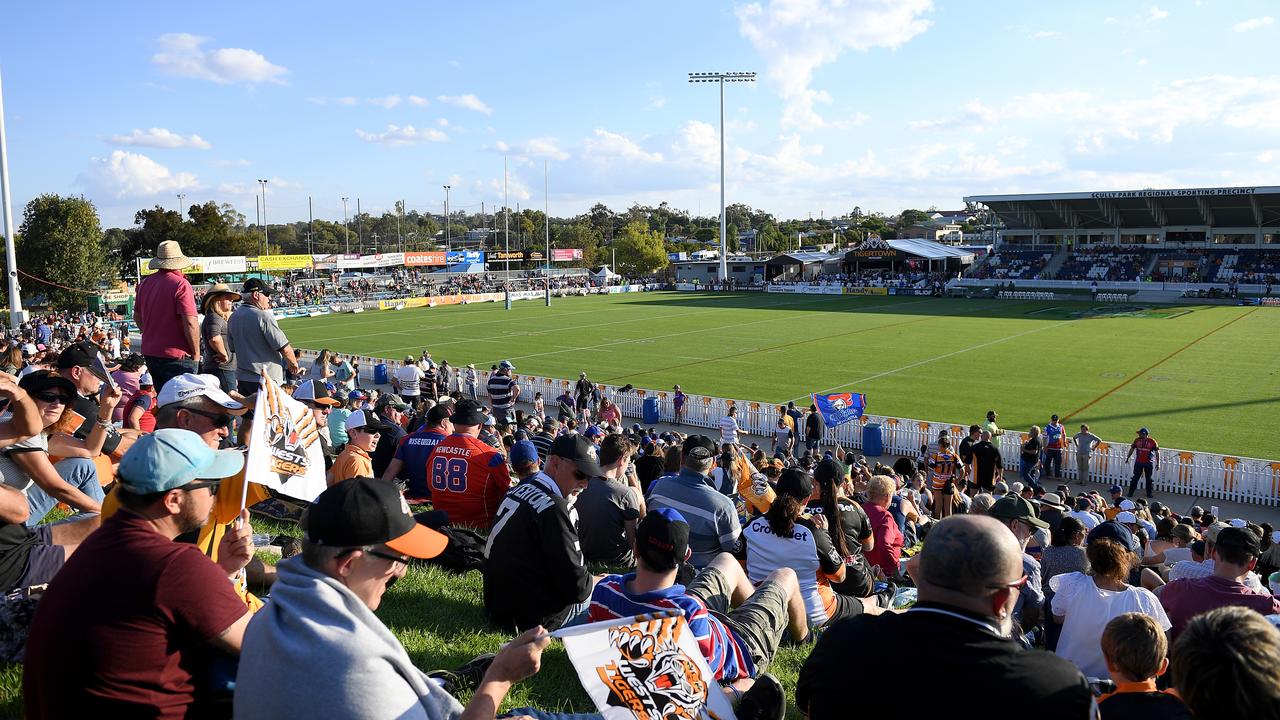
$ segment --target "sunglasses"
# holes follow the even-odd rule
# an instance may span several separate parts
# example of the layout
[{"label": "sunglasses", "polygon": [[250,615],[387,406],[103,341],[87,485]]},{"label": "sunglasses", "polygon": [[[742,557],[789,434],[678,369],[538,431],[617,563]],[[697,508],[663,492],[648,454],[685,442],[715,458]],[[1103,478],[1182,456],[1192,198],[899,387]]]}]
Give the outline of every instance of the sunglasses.
[{"label": "sunglasses", "polygon": [[362,548],[351,548],[339,554],[338,557],[344,557],[358,550],[363,552],[368,555],[392,562],[407,565],[411,559],[406,556],[387,553],[370,547]]},{"label": "sunglasses", "polygon": [[353,428],[352,432],[358,432],[373,436],[380,436],[381,432],[380,430],[376,430],[364,428]]},{"label": "sunglasses", "polygon": [[72,401],[71,397],[60,393],[50,392],[41,392],[32,394],[33,398],[39,401],[51,404],[56,404],[69,405]]},{"label": "sunglasses", "polygon": [[234,420],[234,416],[223,413],[215,413],[189,408],[184,409],[193,414],[201,416],[211,421],[216,428],[229,428]]},{"label": "sunglasses", "polygon": [[197,482],[189,483],[181,488],[188,492],[204,488],[209,488],[212,495],[216,495],[223,480],[213,480],[209,481]]}]

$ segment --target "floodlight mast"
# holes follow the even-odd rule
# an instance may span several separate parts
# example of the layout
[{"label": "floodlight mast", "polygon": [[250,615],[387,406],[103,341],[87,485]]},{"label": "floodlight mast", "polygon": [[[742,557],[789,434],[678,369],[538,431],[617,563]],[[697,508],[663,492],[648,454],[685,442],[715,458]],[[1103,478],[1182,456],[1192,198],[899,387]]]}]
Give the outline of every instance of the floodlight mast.
[{"label": "floodlight mast", "polygon": [[721,282],[727,282],[727,231],[725,193],[725,133],[724,82],[755,82],[756,72],[697,72],[688,74],[688,82],[693,83],[704,83],[715,82],[719,83],[720,95],[720,236],[720,260],[718,277]]}]

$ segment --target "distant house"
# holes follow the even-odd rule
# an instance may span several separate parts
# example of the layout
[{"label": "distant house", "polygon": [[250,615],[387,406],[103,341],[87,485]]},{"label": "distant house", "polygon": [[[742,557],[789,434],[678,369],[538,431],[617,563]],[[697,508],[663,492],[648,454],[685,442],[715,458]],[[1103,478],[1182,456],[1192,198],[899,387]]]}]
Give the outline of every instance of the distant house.
[{"label": "distant house", "polygon": [[933,211],[929,213],[930,220],[940,221],[948,223],[961,224],[972,222],[975,218],[973,214],[965,210],[953,210],[949,211]]},{"label": "distant house", "polygon": [[756,230],[752,229],[748,229],[738,232],[738,240],[741,248],[745,251],[755,251],[757,239],[758,234]]},{"label": "distant house", "polygon": [[940,220],[930,220],[911,225],[898,231],[897,238],[902,239],[909,239],[928,240],[945,243],[955,243],[961,241],[963,235],[961,225],[962,224]]}]

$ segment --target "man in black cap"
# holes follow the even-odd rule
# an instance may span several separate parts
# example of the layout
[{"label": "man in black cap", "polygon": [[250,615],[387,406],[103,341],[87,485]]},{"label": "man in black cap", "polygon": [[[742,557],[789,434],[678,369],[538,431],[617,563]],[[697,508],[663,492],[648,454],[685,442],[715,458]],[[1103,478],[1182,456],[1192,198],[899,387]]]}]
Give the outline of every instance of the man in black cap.
[{"label": "man in black cap", "polygon": [[681,512],[690,526],[691,564],[697,568],[705,567],[719,552],[737,552],[742,530],[735,505],[728,497],[715,489],[710,474],[716,462],[717,452],[716,442],[704,435],[691,435],[684,441],[682,449],[682,465],[678,474],[660,478],[650,486],[649,508],[673,508]]},{"label": "man in black cap", "polygon": [[[498,509],[486,548],[487,561],[484,570],[484,599],[486,615],[493,624],[504,629],[525,629],[538,624],[554,630],[586,612],[588,598],[595,579],[586,572],[577,534],[577,514],[573,503],[591,478],[603,475],[596,447],[579,435],[565,435],[552,443],[544,470],[510,489]],[[440,455],[442,444],[433,457]]]},{"label": "man in black cap", "polygon": [[392,484],[370,478],[355,478],[339,483],[321,494],[305,515],[302,554],[281,562],[271,604],[249,622],[236,683],[235,716],[249,720],[309,715],[317,717],[417,717],[443,720],[480,711],[492,716],[512,684],[536,672],[541,654],[549,640],[540,628],[532,628],[500,650],[475,689],[469,713],[441,685],[417,668],[390,630],[374,614],[386,590],[405,574],[410,558],[434,558],[445,549],[447,537],[415,522],[406,503]]},{"label": "man in black cap", "polygon": [[[1069,661],[1040,650],[1026,650],[1010,639],[1012,611],[1018,597],[1031,582],[1023,572],[1018,541],[995,520],[983,516],[959,515],[940,521],[928,534],[922,551],[909,561],[907,570],[918,586],[919,600],[909,611],[872,616],[860,615],[837,623],[822,635],[800,671],[795,698],[799,712],[812,720],[849,717],[855,706],[859,715],[901,716],[905,702],[911,717],[1020,716],[1033,707],[1038,720],[1092,717],[1094,701],[1084,677]],[[904,698],[899,691],[901,667],[918,662],[921,651],[927,654],[930,666],[948,669],[931,676],[927,690]],[[851,697],[850,677],[870,691]]]},{"label": "man in black cap", "polygon": [[1026,553],[1026,548],[1031,537],[1039,530],[1048,531],[1048,523],[1039,518],[1031,501],[1017,495],[1010,495],[996,501],[987,514],[1006,526],[1014,535],[1023,551],[1022,556],[1023,572],[1030,579],[1019,594],[1012,616],[1026,630],[1030,630],[1038,624],[1045,599],[1041,581],[1041,568],[1038,560]]},{"label": "man in black cap", "polygon": [[431,497],[428,469],[428,461],[436,446],[455,430],[450,420],[453,409],[452,401],[433,405],[426,413],[422,426],[408,435],[399,443],[393,457],[382,475],[382,479],[388,481],[403,480],[407,481],[406,493],[409,498],[426,500]]},{"label": "man in black cap", "polygon": [[274,291],[270,285],[258,278],[251,278],[244,283],[241,291],[242,302],[227,321],[236,359],[238,388],[240,393],[247,396],[257,392],[263,371],[276,382],[283,384],[285,371],[294,376],[303,374],[287,337],[279,327],[271,308],[270,296]]},{"label": "man in black cap", "polygon": [[453,404],[450,419],[454,432],[438,443],[427,460],[426,475],[435,509],[446,512],[452,524],[487,529],[494,525],[496,516],[511,481],[505,457],[497,449],[479,440],[480,428],[488,417],[481,404],[468,398]]},{"label": "man in black cap", "polygon": [[1174,580],[1163,587],[1159,597],[1171,623],[1170,637],[1175,640],[1193,617],[1217,608],[1228,606],[1242,606],[1251,608],[1264,615],[1280,614],[1280,599],[1252,589],[1245,584],[1246,577],[1256,566],[1260,551],[1260,538],[1249,528],[1225,527],[1218,531],[1211,550],[1212,572],[1207,576]]},{"label": "man in black cap", "polygon": [[400,443],[407,434],[405,428],[410,405],[393,393],[381,394],[375,404],[375,410],[379,419],[387,428],[381,436],[371,456],[374,476],[381,477],[386,471]]},{"label": "man in black cap", "polygon": [[[76,388],[73,410],[84,420],[72,434],[78,439],[86,440],[97,422],[101,408],[100,395],[103,385],[109,385],[108,368],[98,362],[100,348],[86,340],[68,346],[59,354],[56,363],[58,375],[71,382]],[[117,429],[109,421],[101,424],[107,435],[101,450],[102,454],[120,456],[128,449],[141,433],[137,429]],[[115,393],[118,397],[121,393],[116,389]]]}]

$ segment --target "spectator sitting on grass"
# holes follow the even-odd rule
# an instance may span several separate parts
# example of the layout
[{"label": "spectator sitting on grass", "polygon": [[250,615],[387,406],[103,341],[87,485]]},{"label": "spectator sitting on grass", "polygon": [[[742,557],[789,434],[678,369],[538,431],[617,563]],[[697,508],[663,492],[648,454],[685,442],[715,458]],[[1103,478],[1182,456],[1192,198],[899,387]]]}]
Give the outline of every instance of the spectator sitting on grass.
[{"label": "spectator sitting on grass", "polygon": [[373,477],[373,467],[370,456],[384,432],[388,432],[389,428],[380,417],[367,410],[359,410],[350,414],[345,422],[348,441],[336,458],[326,475],[329,487],[348,477]]},{"label": "spectator sitting on grass", "polygon": [[1167,658],[1168,642],[1165,632],[1150,615],[1135,612],[1120,614],[1107,623],[1101,637],[1101,647],[1107,669],[1116,685],[1116,690],[1101,697],[1099,701],[1100,720],[1128,720],[1132,718],[1160,718],[1170,720],[1190,720],[1191,714],[1175,693],[1159,691],[1156,686],[1157,678],[1166,672],[1169,662]]},{"label": "spectator sitting on grass", "polygon": [[382,478],[387,481],[407,480],[406,496],[414,500],[428,500],[431,496],[428,461],[436,446],[453,432],[453,426],[449,418],[453,410],[453,402],[447,400],[431,407],[426,413],[422,426],[402,439]]},{"label": "spectator sitting on grass", "polygon": [[1191,618],[1213,609],[1226,606],[1241,606],[1253,609],[1264,616],[1280,613],[1280,600],[1266,592],[1252,589],[1244,583],[1245,576],[1255,568],[1259,551],[1259,538],[1248,528],[1225,527],[1217,533],[1210,549],[1213,559],[1212,574],[1204,577],[1175,580],[1164,587],[1159,597],[1172,623],[1171,638],[1176,642]]},{"label": "spectator sitting on grass", "polygon": [[678,474],[660,478],[651,485],[649,503],[651,508],[670,508],[678,510],[686,517],[690,527],[691,564],[696,568],[703,567],[721,552],[736,552],[739,547],[741,529],[736,508],[733,501],[713,488],[711,472],[716,463],[716,443],[705,435],[691,435],[683,442],[681,454],[683,459]]},{"label": "spectator sitting on grass", "polygon": [[806,614],[795,572],[788,568],[780,568],[754,587],[736,560],[726,552],[717,556],[685,586],[676,584],[679,565],[689,557],[690,526],[679,512],[670,508],[650,511],[635,529],[636,570],[628,574],[604,576],[592,592],[589,616],[590,622],[622,618],[662,610],[680,610],[714,676],[739,702],[737,712],[738,718],[781,717],[786,699],[777,680],[763,671],[776,653],[785,632],[796,642],[808,637]]},{"label": "spectator sitting on grass", "polygon": [[871,566],[878,567],[885,577],[897,577],[899,573],[899,565],[904,538],[903,534],[894,518],[887,509],[896,489],[896,479],[886,475],[875,475],[868,482],[866,494],[867,500],[861,505],[870,522],[874,540],[871,550],[866,552],[866,560]]},{"label": "spectator sitting on grass", "polygon": [[629,470],[630,458],[636,446],[625,435],[609,434],[599,445],[599,455],[603,476],[593,478],[579,496],[575,506],[579,515],[578,532],[584,557],[587,561],[616,566],[630,567],[634,562],[631,549],[634,545],[636,523],[645,514],[644,500],[633,470]]},{"label": "spectator sitting on grass", "polygon": [[163,429],[139,439],[122,458],[116,495],[121,508],[81,543],[40,600],[28,643],[24,679],[25,710],[28,718],[149,717],[162,718],[199,717],[218,712],[218,699],[209,687],[214,648],[238,656],[250,612],[230,581],[254,556],[249,522],[223,536],[216,565],[194,545],[173,541],[176,536],[196,530],[210,514],[218,481],[241,470],[245,457],[235,450],[212,451],[198,435],[184,430]]}]

